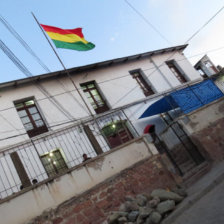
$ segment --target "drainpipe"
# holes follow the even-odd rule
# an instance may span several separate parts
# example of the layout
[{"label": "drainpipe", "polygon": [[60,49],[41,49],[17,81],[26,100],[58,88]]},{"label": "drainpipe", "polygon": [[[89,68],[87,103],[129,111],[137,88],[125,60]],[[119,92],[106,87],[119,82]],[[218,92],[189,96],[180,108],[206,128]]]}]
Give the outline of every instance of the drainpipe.
[{"label": "drainpipe", "polygon": [[150,61],[162,76],[166,81],[170,88],[173,88],[172,84],[170,82],[160,69],[159,66],[156,65],[156,64],[150,56]]}]

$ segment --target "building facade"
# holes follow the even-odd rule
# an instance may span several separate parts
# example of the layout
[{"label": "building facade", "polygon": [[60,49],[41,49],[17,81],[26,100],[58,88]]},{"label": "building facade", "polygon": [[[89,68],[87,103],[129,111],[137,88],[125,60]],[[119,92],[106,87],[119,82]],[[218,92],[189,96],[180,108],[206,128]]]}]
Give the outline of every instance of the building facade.
[{"label": "building facade", "polygon": [[[137,55],[121,58],[86,66],[70,69],[69,72],[81,95],[91,111],[92,114],[99,114],[157,94],[176,87],[188,82],[201,78],[199,74],[191,65],[182,53],[186,46],[185,45],[159,50]],[[8,141],[1,141],[0,145],[1,147],[51,131],[63,126],[68,122],[77,120],[91,115],[73,84],[63,71],[57,72],[0,84],[1,95],[0,99],[1,121],[1,139],[22,134],[25,135],[12,138]]]},{"label": "building facade", "polygon": [[1,139],[0,144],[1,152],[0,165],[4,172],[0,173],[0,189],[2,199],[24,188],[58,174],[81,163],[85,153],[90,158],[129,141],[137,136],[142,135],[144,127],[149,123],[157,124],[157,132],[161,131],[167,124],[156,116],[140,120],[138,119],[148,106],[162,97],[168,92],[189,84],[197,80],[201,80],[201,76],[188,61],[182,52],[188,45],[182,45],[136,55],[116,59],[80,67],[69,69],[69,77],[65,71],[56,72],[0,84],[0,105]]}]

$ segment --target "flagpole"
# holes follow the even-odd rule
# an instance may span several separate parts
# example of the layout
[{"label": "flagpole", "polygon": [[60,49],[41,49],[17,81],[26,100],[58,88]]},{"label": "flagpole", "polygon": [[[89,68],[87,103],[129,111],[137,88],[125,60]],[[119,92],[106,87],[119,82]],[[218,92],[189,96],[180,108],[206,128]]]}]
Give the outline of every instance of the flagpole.
[{"label": "flagpole", "polygon": [[72,83],[82,100],[83,101],[91,116],[93,116],[93,114],[89,107],[85,101],[79,90],[76,85],[71,76],[69,72],[66,68],[64,64],[57,53],[52,44],[49,40],[46,34],[40,24],[36,17],[33,13],[32,11],[31,13],[32,15],[38,25],[45,37],[52,49],[62,66],[68,77]]}]

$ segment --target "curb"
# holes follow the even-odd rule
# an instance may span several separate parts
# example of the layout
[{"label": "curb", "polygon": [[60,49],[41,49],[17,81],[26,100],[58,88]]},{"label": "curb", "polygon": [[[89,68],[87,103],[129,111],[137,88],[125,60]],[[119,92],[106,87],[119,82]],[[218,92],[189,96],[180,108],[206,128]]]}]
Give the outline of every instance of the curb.
[{"label": "curb", "polygon": [[188,209],[192,206],[198,201],[205,195],[211,191],[214,188],[218,185],[223,182],[224,178],[224,173],[223,173],[220,175],[212,182],[201,191],[191,198],[189,198],[187,197],[183,202],[185,201],[186,204],[181,207],[181,203],[179,209],[177,206],[177,209],[160,223],[163,224],[170,224],[174,222],[184,211]]}]

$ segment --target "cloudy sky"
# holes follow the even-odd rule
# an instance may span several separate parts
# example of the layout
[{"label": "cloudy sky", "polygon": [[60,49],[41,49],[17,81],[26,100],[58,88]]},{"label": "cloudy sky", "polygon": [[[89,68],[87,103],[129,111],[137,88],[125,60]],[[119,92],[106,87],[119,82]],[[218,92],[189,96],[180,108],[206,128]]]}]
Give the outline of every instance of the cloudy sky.
[{"label": "cloudy sky", "polygon": [[[35,14],[40,23],[59,27],[67,29],[82,27],[86,39],[96,45],[95,49],[85,52],[80,52],[62,49],[57,50],[66,67],[69,68],[111,59],[149,51],[172,46],[183,44],[219,10],[224,4],[223,0],[128,0],[129,3],[138,11],[156,28],[157,32],[148,24],[127,4],[126,0],[66,0],[62,1],[56,0],[39,1],[29,0],[8,0],[6,1],[0,0],[0,14],[21,36],[51,71],[62,70],[61,66],[44,37],[32,16],[31,11]],[[216,65],[220,64],[224,66],[224,9],[204,28],[191,40],[185,54],[193,64],[199,60],[206,52]],[[26,51],[0,22],[0,39],[17,56],[33,75],[37,75],[47,73]],[[5,82],[26,77],[7,57],[0,48],[0,61],[1,65],[0,82]]]}]

